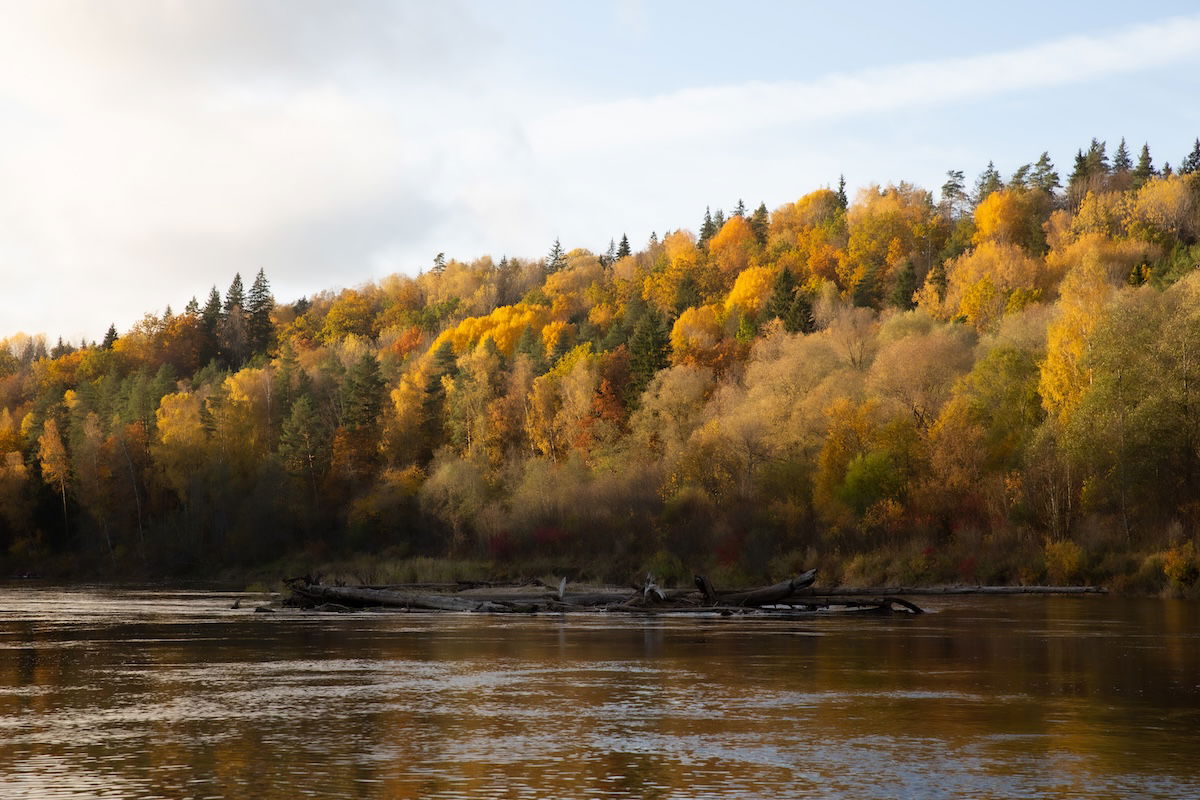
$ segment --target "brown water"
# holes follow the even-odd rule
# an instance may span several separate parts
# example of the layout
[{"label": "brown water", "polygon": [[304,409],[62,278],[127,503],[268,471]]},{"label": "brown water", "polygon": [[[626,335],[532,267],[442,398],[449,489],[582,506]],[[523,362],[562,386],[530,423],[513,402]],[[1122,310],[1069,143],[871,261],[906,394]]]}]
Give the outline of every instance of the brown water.
[{"label": "brown water", "polygon": [[381,614],[287,617],[228,610],[233,594],[0,588],[0,798],[785,798],[1200,798],[1200,606],[1181,602],[1090,597],[943,599],[927,603],[934,613],[915,618],[815,617],[801,621]]}]

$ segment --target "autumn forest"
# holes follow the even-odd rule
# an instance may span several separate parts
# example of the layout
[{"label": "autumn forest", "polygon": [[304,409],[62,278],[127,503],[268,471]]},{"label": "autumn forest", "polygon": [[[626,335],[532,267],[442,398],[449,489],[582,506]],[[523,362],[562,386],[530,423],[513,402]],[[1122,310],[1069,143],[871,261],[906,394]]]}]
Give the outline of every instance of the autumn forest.
[{"label": "autumn forest", "polygon": [[434,258],[417,277],[399,275],[286,303],[276,301],[264,271],[81,346],[18,333],[0,341],[0,572],[92,577],[180,576],[345,561],[485,564],[493,574],[557,570],[583,578],[623,579],[647,571],[679,581],[702,569],[727,580],[770,578],[815,565],[835,584],[1100,582],[1133,592],[1195,592],[1200,562],[1200,142],[1175,166],[1094,139],[1060,170],[1046,154],[1005,176],[990,165],[974,180],[954,169],[934,192],[905,183],[852,190],[836,182],[774,209],[742,203],[706,210],[696,228],[656,232],[639,244],[618,233],[603,253],[554,242],[545,258]]}]

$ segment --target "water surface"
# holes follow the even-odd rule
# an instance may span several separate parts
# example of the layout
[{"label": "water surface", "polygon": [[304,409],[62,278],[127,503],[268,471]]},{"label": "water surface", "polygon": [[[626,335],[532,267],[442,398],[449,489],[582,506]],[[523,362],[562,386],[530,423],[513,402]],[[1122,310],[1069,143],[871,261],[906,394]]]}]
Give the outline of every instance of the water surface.
[{"label": "water surface", "polygon": [[1183,602],[1092,597],[938,598],[922,617],[815,616],[800,621],[782,620],[427,614],[275,615],[228,609],[236,595],[214,593],[0,587],[0,797],[7,798],[916,798],[1200,798],[1200,606]]}]

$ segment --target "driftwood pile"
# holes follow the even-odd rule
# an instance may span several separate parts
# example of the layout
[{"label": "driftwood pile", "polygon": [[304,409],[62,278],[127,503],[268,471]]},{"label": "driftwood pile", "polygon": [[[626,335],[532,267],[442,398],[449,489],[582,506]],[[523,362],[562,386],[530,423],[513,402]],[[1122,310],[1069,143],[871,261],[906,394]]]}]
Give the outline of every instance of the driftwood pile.
[{"label": "driftwood pile", "polygon": [[491,583],[457,584],[411,584],[380,586],[325,585],[307,576],[284,581],[292,592],[283,605],[326,611],[349,611],[369,608],[403,610],[500,613],[608,612],[642,614],[688,613],[732,615],[743,614],[788,616],[825,610],[851,611],[883,614],[896,613],[922,614],[920,607],[895,596],[856,599],[816,595],[811,591],[817,573],[814,569],[771,586],[719,592],[705,576],[695,576],[695,588],[663,589],[650,576],[631,590],[597,589],[569,592],[564,578],[555,589],[540,582],[519,585]]}]

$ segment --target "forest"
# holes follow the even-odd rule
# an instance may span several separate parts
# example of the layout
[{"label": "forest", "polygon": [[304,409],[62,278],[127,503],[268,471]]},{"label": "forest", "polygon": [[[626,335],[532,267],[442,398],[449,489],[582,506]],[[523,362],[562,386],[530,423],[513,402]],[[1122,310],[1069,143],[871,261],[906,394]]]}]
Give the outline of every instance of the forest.
[{"label": "forest", "polygon": [[0,573],[107,578],[191,576],[353,561],[379,573],[387,564],[484,565],[493,574],[558,573],[620,581],[650,571],[669,583],[703,570],[722,580],[774,578],[816,566],[828,584],[1097,582],[1127,591],[1197,593],[1200,564],[1200,139],[1176,167],[1093,139],[1062,178],[1047,153],[1003,177],[990,163],[973,183],[954,169],[936,193],[910,184],[820,188],[782,206],[705,210],[698,230],[662,231],[638,247],[617,235],[603,252],[554,244],[544,258],[433,259],[422,271],[277,303],[262,269],[246,288],[238,274],[227,287],[80,346],[19,333],[0,340]]}]

